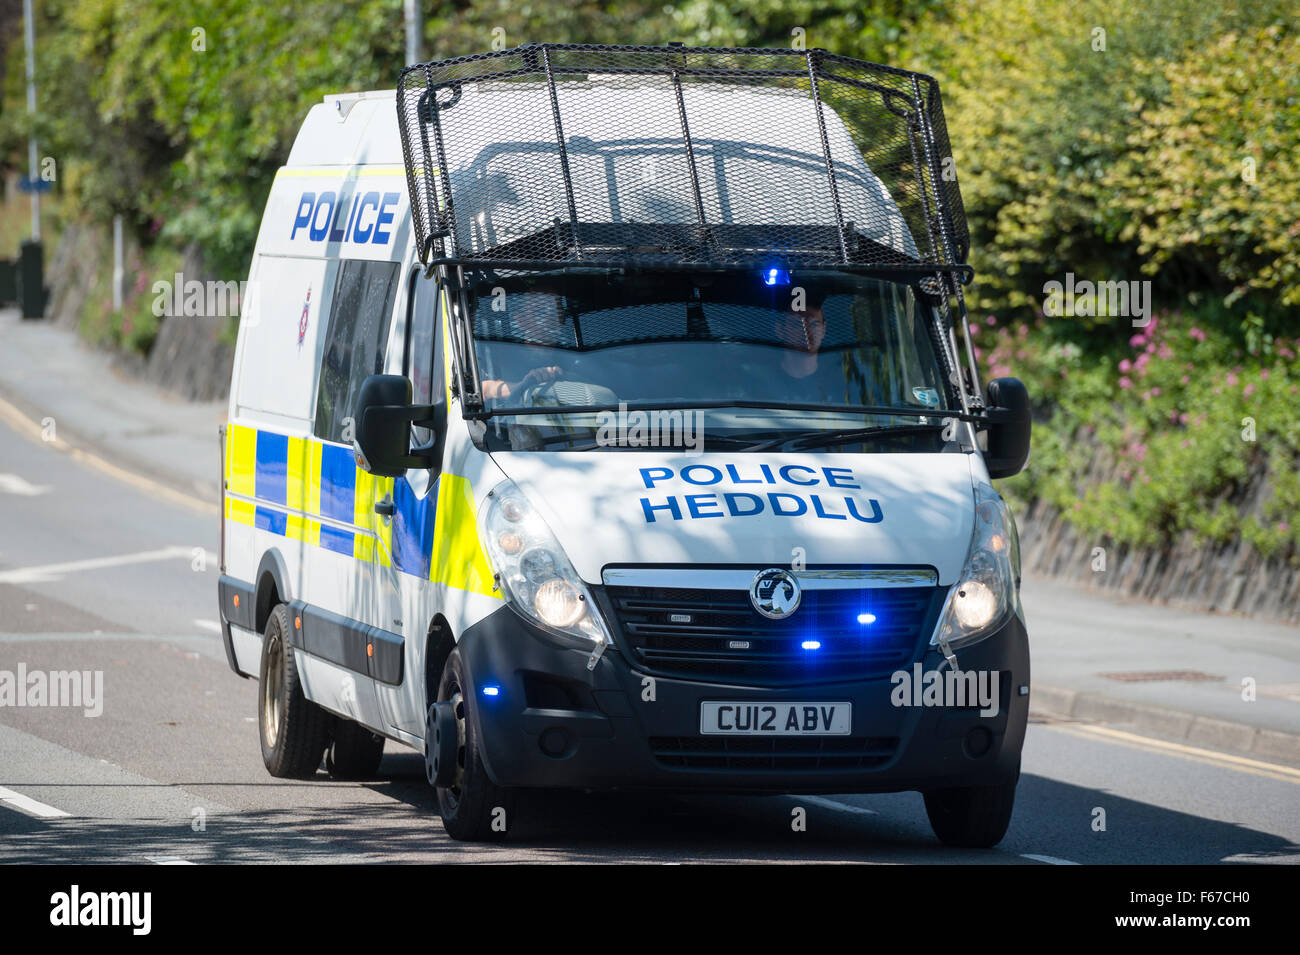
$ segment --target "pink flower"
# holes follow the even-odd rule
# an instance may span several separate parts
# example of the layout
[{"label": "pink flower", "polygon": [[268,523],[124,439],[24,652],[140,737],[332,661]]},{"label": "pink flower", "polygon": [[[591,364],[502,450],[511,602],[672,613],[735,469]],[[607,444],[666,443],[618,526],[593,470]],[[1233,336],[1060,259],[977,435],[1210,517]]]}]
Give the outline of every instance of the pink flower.
[{"label": "pink flower", "polygon": [[1205,333],[1198,327],[1192,327],[1188,333],[1190,337],[1199,342],[1205,341],[1206,337]]},{"label": "pink flower", "polygon": [[1236,374],[1230,371],[1225,378],[1225,383],[1230,387],[1235,387],[1238,383],[1238,378]]},{"label": "pink flower", "polygon": [[1132,367],[1130,360],[1126,358],[1120,361],[1118,367],[1121,372],[1126,373],[1130,371]]},{"label": "pink flower", "polygon": [[1254,393],[1255,389],[1255,385],[1252,383],[1248,383],[1243,390],[1244,397],[1250,397]]},{"label": "pink flower", "polygon": [[1161,394],[1161,387],[1156,386],[1151,389],[1150,395],[1157,397]]},{"label": "pink flower", "polygon": [[1265,381],[1269,380],[1270,374],[1270,370],[1267,368],[1262,368],[1260,374],[1261,380]]},{"label": "pink flower", "polygon": [[1172,351],[1167,344],[1161,343],[1156,356],[1163,360],[1167,360],[1172,357]]},{"label": "pink flower", "polygon": [[996,325],[996,318],[992,315],[987,315],[985,322],[987,326],[992,327]]},{"label": "pink flower", "polygon": [[1283,522],[1279,524],[1277,529],[1281,532],[1286,533],[1289,529],[1289,522]]},{"label": "pink flower", "polygon": [[1141,334],[1136,334],[1131,337],[1129,343],[1131,347],[1138,348],[1144,346],[1147,342],[1147,338]]},{"label": "pink flower", "polygon": [[1128,376],[1122,376],[1118,381],[1120,388],[1126,390],[1132,387],[1132,382]]},{"label": "pink flower", "polygon": [[1181,384],[1188,385],[1190,381],[1190,377],[1187,375],[1183,375],[1180,380]]}]

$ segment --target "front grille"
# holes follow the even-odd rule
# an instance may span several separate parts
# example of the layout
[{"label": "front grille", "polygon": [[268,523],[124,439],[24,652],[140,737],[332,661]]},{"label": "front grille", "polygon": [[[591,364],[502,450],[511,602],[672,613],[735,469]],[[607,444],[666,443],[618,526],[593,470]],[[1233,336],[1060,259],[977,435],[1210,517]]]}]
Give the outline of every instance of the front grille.
[{"label": "front grille", "polygon": [[869,769],[883,765],[893,756],[900,741],[895,737],[861,738],[842,737],[830,738],[770,738],[736,737],[651,737],[649,742],[655,759],[666,768],[747,771],[797,771]]},{"label": "front grille", "polygon": [[[622,633],[622,641],[637,665],[650,673],[738,685],[771,686],[866,679],[886,674],[911,661],[919,639],[932,629],[941,599],[941,589],[934,586],[805,590],[799,607],[788,619],[777,621],[762,616],[753,608],[747,591],[613,586],[606,588]],[[862,614],[875,617],[872,623],[859,623]]]}]

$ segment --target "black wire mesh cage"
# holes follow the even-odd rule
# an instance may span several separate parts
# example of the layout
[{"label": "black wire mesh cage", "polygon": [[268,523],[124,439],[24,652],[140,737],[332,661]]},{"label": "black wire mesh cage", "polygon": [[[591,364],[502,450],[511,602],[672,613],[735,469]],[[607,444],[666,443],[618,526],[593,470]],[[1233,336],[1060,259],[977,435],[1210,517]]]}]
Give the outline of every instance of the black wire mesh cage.
[{"label": "black wire mesh cage", "polygon": [[968,278],[969,238],[936,80],[925,75],[859,61],[821,51],[540,44],[412,66],[401,73],[396,102],[420,259],[504,268],[649,266],[653,267],[826,266],[866,271],[954,272]]}]

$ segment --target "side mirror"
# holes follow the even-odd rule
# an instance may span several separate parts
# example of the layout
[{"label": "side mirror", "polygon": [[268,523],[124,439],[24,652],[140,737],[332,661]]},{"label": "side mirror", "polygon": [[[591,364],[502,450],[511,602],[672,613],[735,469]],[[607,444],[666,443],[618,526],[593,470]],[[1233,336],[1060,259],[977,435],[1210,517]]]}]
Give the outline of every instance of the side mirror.
[{"label": "side mirror", "polygon": [[1031,419],[1028,394],[1024,385],[1018,378],[999,378],[989,382],[985,388],[991,422],[987,434],[986,466],[991,478],[998,479],[1010,477],[1020,473],[1029,455],[1031,443]]},{"label": "side mirror", "polygon": [[433,465],[429,455],[412,454],[410,449],[412,421],[418,421],[425,426],[432,426],[433,406],[412,406],[412,385],[406,377],[398,375],[371,375],[363,381],[354,411],[356,430],[354,449],[360,466],[370,473],[384,477],[400,477],[410,468],[425,468]]}]

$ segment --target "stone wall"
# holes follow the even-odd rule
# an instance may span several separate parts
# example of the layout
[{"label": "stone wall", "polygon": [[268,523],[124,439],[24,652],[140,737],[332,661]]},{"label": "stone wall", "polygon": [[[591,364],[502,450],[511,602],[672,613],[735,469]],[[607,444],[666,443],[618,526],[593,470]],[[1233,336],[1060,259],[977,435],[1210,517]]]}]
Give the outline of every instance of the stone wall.
[{"label": "stone wall", "polygon": [[[1017,517],[1021,541],[1023,570],[1082,584],[1106,593],[1135,597],[1191,610],[1211,610],[1264,617],[1300,624],[1300,569],[1284,558],[1265,559],[1248,544],[1240,540],[1222,544],[1197,543],[1188,531],[1163,549],[1137,549],[1083,534],[1067,522],[1057,508],[1040,499]],[[1266,464],[1254,467],[1244,488],[1230,500],[1243,516],[1257,515],[1267,497],[1269,484]],[[1111,455],[1089,442],[1079,441],[1080,451],[1091,455],[1086,485],[1112,479],[1118,469]],[[1098,546],[1105,549],[1105,571],[1094,570],[1094,551]]]},{"label": "stone wall", "polygon": [[[164,320],[148,357],[122,351],[115,352],[115,362],[120,368],[183,398],[194,401],[221,400],[228,395],[234,346],[222,336],[229,319],[168,316]],[[96,278],[106,268],[111,268],[112,248],[109,229],[69,222],[47,265],[47,280],[52,292],[46,315],[55,322],[75,327],[91,295],[109,294],[96,286]],[[182,272],[186,279],[206,280],[211,277],[203,268],[201,257],[193,247],[183,257]],[[153,279],[173,280],[173,276],[149,276],[144,295],[152,296]],[[127,261],[132,259],[129,237]]]}]

